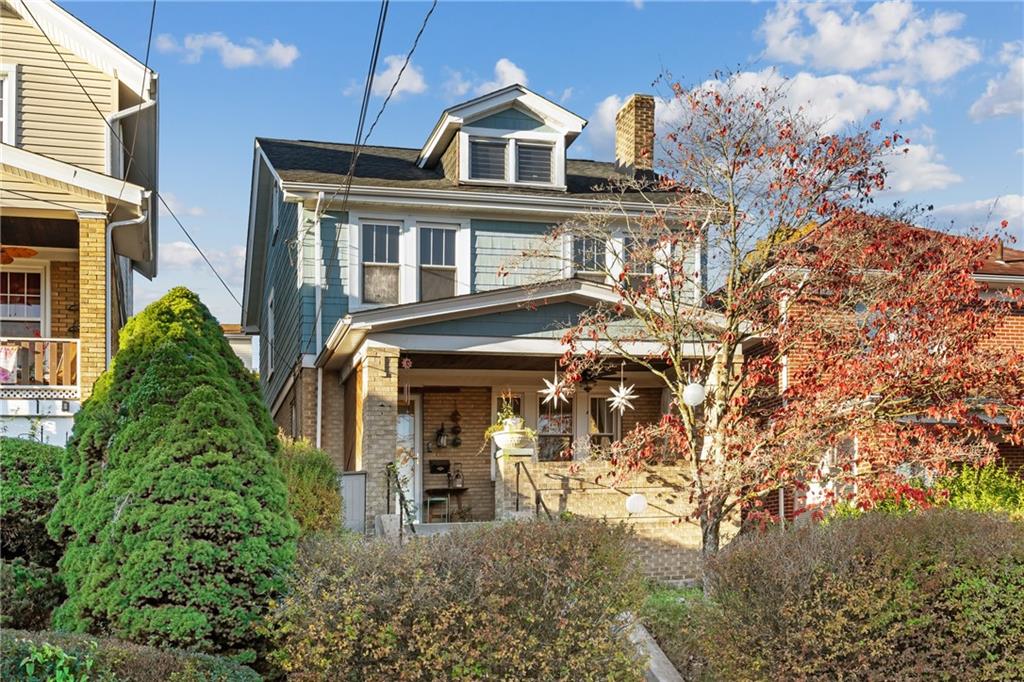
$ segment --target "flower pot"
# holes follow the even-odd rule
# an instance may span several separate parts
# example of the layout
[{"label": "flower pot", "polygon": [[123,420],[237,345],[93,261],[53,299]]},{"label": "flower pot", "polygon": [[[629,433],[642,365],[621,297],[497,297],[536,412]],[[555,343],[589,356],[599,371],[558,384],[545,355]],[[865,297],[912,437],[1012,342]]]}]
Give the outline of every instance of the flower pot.
[{"label": "flower pot", "polygon": [[503,420],[504,431],[522,431],[524,426],[524,420],[520,417],[513,417]]},{"label": "flower pot", "polygon": [[524,446],[528,441],[526,433],[520,430],[509,430],[507,429],[493,434],[493,439],[496,446],[499,450],[504,450],[512,448],[518,448]]}]

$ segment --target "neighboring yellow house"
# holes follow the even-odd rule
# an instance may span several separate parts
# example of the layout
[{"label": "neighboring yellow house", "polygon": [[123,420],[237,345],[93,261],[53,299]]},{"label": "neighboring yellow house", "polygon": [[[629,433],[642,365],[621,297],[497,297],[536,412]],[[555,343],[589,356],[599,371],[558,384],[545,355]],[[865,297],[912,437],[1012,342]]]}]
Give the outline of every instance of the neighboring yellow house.
[{"label": "neighboring yellow house", "polygon": [[132,272],[154,278],[157,264],[157,194],[158,127],[157,74],[50,0],[0,0],[0,313],[0,435],[33,436],[59,444],[65,443],[74,415],[116,349],[117,332],[132,311]]}]

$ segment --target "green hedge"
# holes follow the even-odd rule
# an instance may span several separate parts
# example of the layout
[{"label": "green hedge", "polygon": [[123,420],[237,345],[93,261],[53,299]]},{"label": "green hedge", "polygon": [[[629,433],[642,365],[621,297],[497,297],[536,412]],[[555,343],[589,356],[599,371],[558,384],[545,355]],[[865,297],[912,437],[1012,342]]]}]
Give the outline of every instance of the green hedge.
[{"label": "green hedge", "polygon": [[641,680],[644,666],[621,630],[620,613],[637,609],[643,597],[627,529],[590,520],[569,521],[512,523],[411,540],[402,548],[388,541],[315,536],[303,544],[289,591],[273,612],[267,628],[277,637],[277,649],[271,659],[295,679],[366,680],[370,681],[462,679],[469,680]]},{"label": "green hedge", "polygon": [[[250,668],[220,657],[169,649],[159,649],[116,640],[49,632],[33,632],[2,630],[0,634],[0,679],[12,682],[38,682],[63,679],[114,680],[121,682],[150,682],[157,680],[172,682],[259,682],[262,678]],[[61,677],[59,671],[76,676]]]},{"label": "green hedge", "polygon": [[305,440],[295,440],[281,435],[282,446],[277,460],[284,477],[288,494],[288,509],[299,525],[301,533],[337,531],[341,528],[342,515],[340,485],[333,462],[328,455]]},{"label": "green hedge", "polygon": [[58,489],[61,479],[61,461],[65,449],[35,441],[0,436],[0,553],[6,560],[18,557],[37,565],[54,567],[61,554],[61,547],[49,537],[46,531],[46,521],[57,500]]},{"label": "green hedge", "polygon": [[983,514],[946,509],[899,515],[872,513],[814,526],[740,537],[707,564],[712,599],[694,606],[699,627],[690,637],[718,679],[736,680],[776,680],[781,670],[794,679],[926,679],[987,680],[1024,678],[1024,525],[1002,514]]},{"label": "green hedge", "polygon": [[50,625],[52,611],[63,601],[65,594],[61,583],[53,568],[38,566],[19,557],[9,561],[5,557],[0,564],[0,626],[22,629],[41,630],[47,629]]},{"label": "green hedge", "polygon": [[52,535],[66,540],[66,550],[59,567],[69,598],[54,614],[54,627],[79,632],[108,633],[120,638],[141,643],[247,655],[259,644],[254,629],[294,558],[297,525],[287,512],[285,482],[274,460],[280,444],[254,378],[233,353],[214,318],[193,292],[177,287],[130,320],[121,333],[119,351],[77,416],[65,460],[59,501],[47,525]]}]

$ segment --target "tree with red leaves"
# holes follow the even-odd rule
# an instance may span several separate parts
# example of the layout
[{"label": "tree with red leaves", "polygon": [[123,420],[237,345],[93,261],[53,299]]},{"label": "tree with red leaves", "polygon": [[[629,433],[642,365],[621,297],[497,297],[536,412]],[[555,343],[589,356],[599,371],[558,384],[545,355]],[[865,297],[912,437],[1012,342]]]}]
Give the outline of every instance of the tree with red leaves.
[{"label": "tree with red leaves", "polygon": [[[657,375],[671,396],[671,410],[659,423],[639,426],[603,452],[621,480],[639,474],[649,465],[674,463],[689,490],[705,556],[719,550],[722,525],[729,519],[766,517],[765,499],[770,490],[815,488],[821,505],[840,495],[864,505],[906,484],[907,471],[944,471],[952,462],[979,462],[994,455],[993,437],[1019,442],[1024,432],[1024,353],[991,342],[1006,316],[1023,312],[1021,291],[989,291],[972,275],[997,246],[994,238],[953,236],[914,227],[904,218],[878,215],[873,200],[885,186],[887,157],[905,152],[908,141],[898,133],[882,136],[880,124],[844,135],[788,106],[786,86],[750,88],[733,76],[689,89],[675,84],[668,108],[680,116],[664,139],[657,175],[638,179],[625,189],[651,199],[647,216],[637,220],[618,210],[584,216],[556,228],[553,239],[572,238],[577,257],[606,248],[607,258],[593,257],[584,269],[599,270],[614,291],[615,302],[589,309],[565,335],[563,363],[567,385],[614,371],[625,361]],[[705,388],[703,403],[687,406],[683,393],[691,383]]]}]

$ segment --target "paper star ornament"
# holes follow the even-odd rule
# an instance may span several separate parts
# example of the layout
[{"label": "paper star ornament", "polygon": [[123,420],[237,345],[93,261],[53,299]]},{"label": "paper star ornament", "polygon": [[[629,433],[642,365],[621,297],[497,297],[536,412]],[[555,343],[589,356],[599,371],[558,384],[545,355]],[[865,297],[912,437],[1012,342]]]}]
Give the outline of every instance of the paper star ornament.
[{"label": "paper star ornament", "polygon": [[620,411],[620,415],[624,414],[626,409],[633,409],[632,401],[636,396],[633,385],[626,386],[620,383],[620,387],[611,387],[612,397],[606,398],[612,409]]},{"label": "paper star ornament", "polygon": [[541,404],[547,404],[552,401],[556,406],[560,400],[568,403],[568,398],[566,394],[568,391],[563,381],[556,379],[553,382],[543,378],[546,388],[537,392],[544,396]]}]

